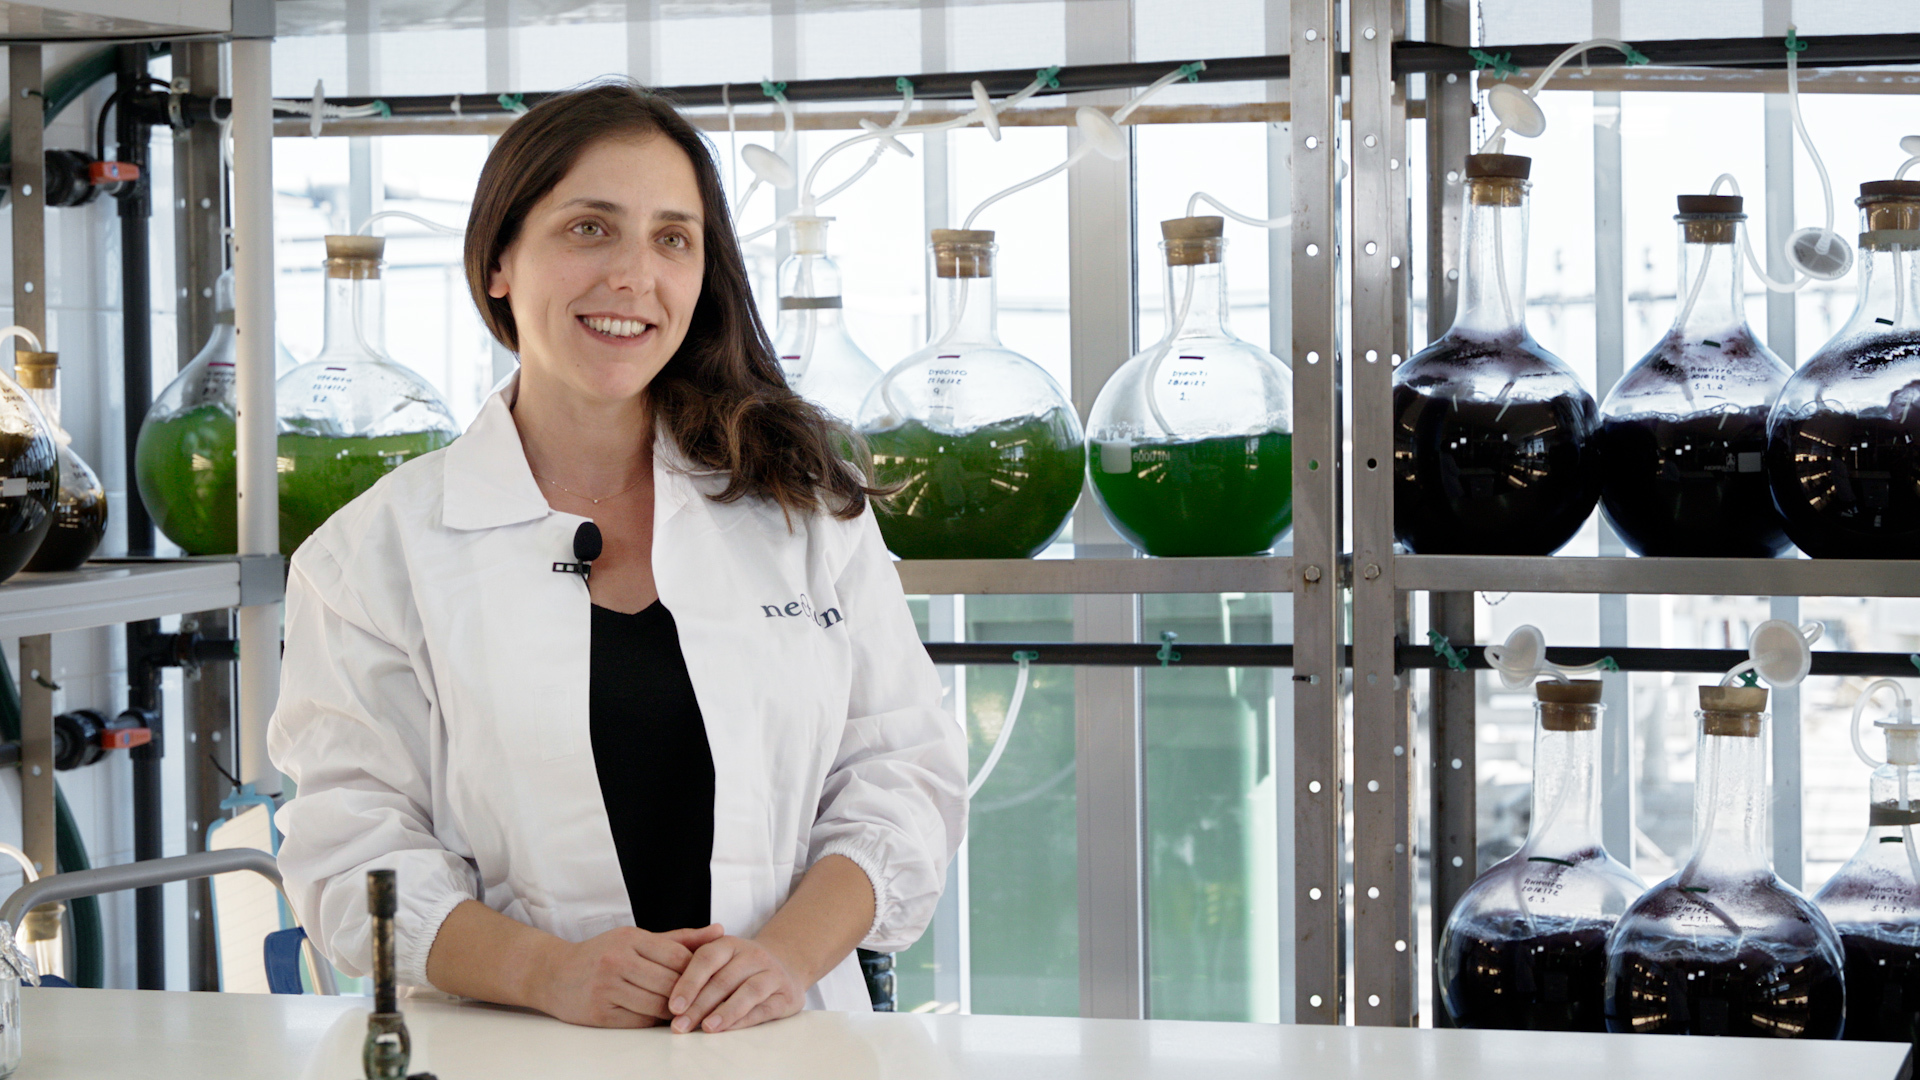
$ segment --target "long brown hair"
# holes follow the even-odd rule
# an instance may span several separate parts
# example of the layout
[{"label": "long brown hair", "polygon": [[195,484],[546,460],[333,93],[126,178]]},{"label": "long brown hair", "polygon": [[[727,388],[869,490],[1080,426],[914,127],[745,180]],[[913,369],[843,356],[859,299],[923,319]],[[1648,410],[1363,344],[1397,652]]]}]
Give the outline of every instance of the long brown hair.
[{"label": "long brown hair", "polygon": [[465,236],[465,265],[470,291],[489,330],[508,350],[518,351],[517,329],[508,300],[488,295],[489,280],[532,207],[559,183],[590,145],[608,138],[661,135],[675,143],[692,162],[703,204],[705,265],[702,287],[684,342],[647,389],[654,415],[693,465],[726,473],[730,483],[714,498],[725,503],[751,495],[775,501],[787,514],[825,511],[845,520],[860,515],[869,495],[879,495],[838,452],[850,433],[787,386],[752,294],[719,174],[702,135],[663,98],[628,80],[608,80],[550,97],[516,120],[498,140],[481,172]]}]

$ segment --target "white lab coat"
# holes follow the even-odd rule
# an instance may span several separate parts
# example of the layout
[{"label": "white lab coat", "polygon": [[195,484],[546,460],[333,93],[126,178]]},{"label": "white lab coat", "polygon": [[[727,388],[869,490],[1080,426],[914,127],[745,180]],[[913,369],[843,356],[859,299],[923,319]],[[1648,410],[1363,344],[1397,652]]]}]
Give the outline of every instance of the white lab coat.
[{"label": "white lab coat", "polygon": [[[468,898],[571,941],[634,922],[600,790],[589,738],[590,596],[582,577],[552,569],[570,559],[579,516],[551,510],[529,468],[507,404],[517,387],[510,380],[451,447],[404,464],[329,519],[292,557],[282,687],[269,735],[270,755],[298,792],[279,812],[280,865],[294,909],[322,952],[350,974],[371,968],[365,871],[391,867],[398,872],[397,978],[425,986],[427,955],[445,915]],[[711,747],[716,782],[710,916],[735,935],[755,934],[816,860],[845,855],[870,876],[878,905],[865,947],[892,951],[912,944],[930,921],[965,824],[965,743],[920,642],[871,511],[850,522],[819,514],[786,522],[778,506],[756,498],[716,503],[725,476],[689,470],[664,434],[656,443],[653,569],[661,600],[673,613]],[[864,1011],[870,1006],[856,960],[850,956],[808,994],[808,1007]]]}]

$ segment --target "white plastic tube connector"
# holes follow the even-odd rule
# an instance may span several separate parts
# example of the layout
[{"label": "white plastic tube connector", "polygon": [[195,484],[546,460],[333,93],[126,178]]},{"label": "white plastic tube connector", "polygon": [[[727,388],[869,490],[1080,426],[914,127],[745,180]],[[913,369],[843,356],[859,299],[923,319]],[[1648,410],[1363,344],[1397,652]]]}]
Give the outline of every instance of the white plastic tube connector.
[{"label": "white plastic tube connector", "polygon": [[[1913,720],[1911,703],[1901,684],[1892,679],[1884,678],[1871,683],[1860,695],[1856,702],[1849,731],[1853,747],[1858,757],[1872,769],[1891,764],[1896,768],[1898,781],[1898,809],[1912,809],[1912,793],[1909,788],[1909,770],[1920,763],[1920,724]],[[1882,688],[1893,690],[1896,700],[1896,720],[1875,722],[1886,733],[1887,761],[1876,759],[1866,749],[1860,733],[1860,722],[1869,703]],[[1920,884],[1920,850],[1916,850],[1912,825],[1902,825],[1902,838],[1910,869],[1916,884]]]}]

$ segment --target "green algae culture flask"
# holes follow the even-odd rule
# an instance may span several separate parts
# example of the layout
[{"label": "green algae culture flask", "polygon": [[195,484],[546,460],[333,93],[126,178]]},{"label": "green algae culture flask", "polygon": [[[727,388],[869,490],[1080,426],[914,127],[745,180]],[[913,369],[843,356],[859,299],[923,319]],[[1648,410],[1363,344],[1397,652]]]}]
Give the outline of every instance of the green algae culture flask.
[{"label": "green algae culture flask", "polygon": [[1107,520],[1134,547],[1152,556],[1234,556],[1268,552],[1291,525],[1291,371],[1279,358],[1235,336],[1228,324],[1222,217],[1203,215],[1162,222],[1167,269],[1168,331],[1164,339],[1119,367],[1097,396],[1088,421],[1087,469]]},{"label": "green algae culture flask", "polygon": [[[215,326],[205,346],[158,395],[146,415],[135,446],[135,477],[138,493],[156,526],[168,539],[191,555],[234,554],[237,550],[237,493],[235,285],[231,269],[222,273],[215,284]],[[276,379],[297,366],[283,345],[276,341]]]},{"label": "green algae culture flask", "polygon": [[384,238],[358,235],[327,235],[325,339],[319,355],[280,378],[277,384],[280,546],[289,555],[326,519],[390,471],[414,457],[445,447],[458,435],[458,428],[436,390],[420,375],[385,356],[381,269]]},{"label": "green algae culture flask", "polygon": [[98,547],[106,532],[108,512],[106,494],[96,474],[71,447],[71,436],[62,428],[57,352],[16,352],[16,370],[21,386],[43,414],[56,447],[58,471],[53,520],[46,535],[24,569],[35,572],[71,571],[84,564]]},{"label": "green algae culture flask", "polygon": [[997,334],[993,231],[937,229],[932,232],[931,250],[939,326],[929,345],[900,361],[867,393],[857,423],[872,453],[874,481],[899,490],[875,504],[879,525],[890,550],[903,559],[1030,558],[1046,548],[1063,530],[1081,491],[1084,465],[1081,424],[1063,389],[1035,362],[1003,346]]},{"label": "green algae culture flask", "polygon": [[882,375],[880,369],[853,341],[844,323],[840,270],[826,251],[828,217],[804,216],[790,219],[793,253],[780,266],[778,277],[779,310],[774,348],[789,386],[807,400],[827,411],[834,419],[851,427],[867,394]]}]

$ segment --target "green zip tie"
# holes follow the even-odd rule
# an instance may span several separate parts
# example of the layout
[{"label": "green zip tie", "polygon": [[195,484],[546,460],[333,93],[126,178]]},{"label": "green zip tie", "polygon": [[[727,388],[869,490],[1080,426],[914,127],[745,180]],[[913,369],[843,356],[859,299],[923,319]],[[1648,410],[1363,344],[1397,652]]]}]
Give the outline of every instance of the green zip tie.
[{"label": "green zip tie", "polygon": [[900,76],[896,78],[895,84],[896,92],[909,96],[914,92],[914,86],[910,79],[904,76]]},{"label": "green zip tie", "polygon": [[1475,62],[1475,70],[1490,70],[1501,80],[1520,74],[1521,68],[1511,62],[1511,52],[1497,55],[1472,47],[1468,51],[1470,56]]},{"label": "green zip tie", "polygon": [[1466,654],[1455,647],[1447,636],[1436,630],[1429,630],[1428,637],[1435,653],[1446,659],[1449,669],[1455,671],[1467,671]]},{"label": "green zip tie", "polygon": [[1612,656],[1608,655],[1600,658],[1595,664],[1603,670],[1612,673],[1619,673],[1621,669],[1617,662]]},{"label": "green zip tie", "polygon": [[1181,654],[1172,647],[1177,639],[1177,633],[1170,631],[1163,631],[1160,636],[1162,643],[1156,654],[1162,668],[1168,667],[1170,664],[1181,660]]},{"label": "green zip tie", "polygon": [[1752,670],[1748,670],[1741,675],[1742,682],[1741,686],[1749,688],[1756,687],[1758,682],[1758,675],[1756,671]]},{"label": "green zip tie", "polygon": [[1638,50],[1630,45],[1624,50],[1627,66],[1641,66],[1650,64],[1650,59]]},{"label": "green zip tie", "polygon": [[382,100],[376,99],[370,103],[383,118],[391,118],[392,112],[389,104]]},{"label": "green zip tie", "polygon": [[1012,658],[1017,662],[1023,666],[1033,662],[1037,662],[1040,654],[1037,650],[1019,650],[1012,653]]},{"label": "green zip tie", "polygon": [[763,80],[759,83],[764,96],[778,100],[784,95],[788,84],[784,82],[773,82],[769,80]]},{"label": "green zip tie", "polygon": [[502,93],[496,99],[500,106],[507,111],[517,114],[523,114],[528,110],[523,101],[523,95],[518,93]]},{"label": "green zip tie", "polygon": [[1053,65],[1036,71],[1036,80],[1041,83],[1043,87],[1050,89],[1059,89],[1061,84],[1056,76],[1061,69],[1062,65]]},{"label": "green zip tie", "polygon": [[1794,53],[1803,53],[1808,47],[1808,42],[1798,37],[1795,29],[1790,27],[1785,39],[1785,47],[1787,51]]},{"label": "green zip tie", "polygon": [[1204,61],[1195,61],[1181,66],[1177,71],[1188,83],[1197,83],[1199,79],[1199,73],[1207,68]]},{"label": "green zip tie", "polygon": [[1914,665],[1917,670],[1920,670],[1920,653],[1909,654],[1909,661]]}]

